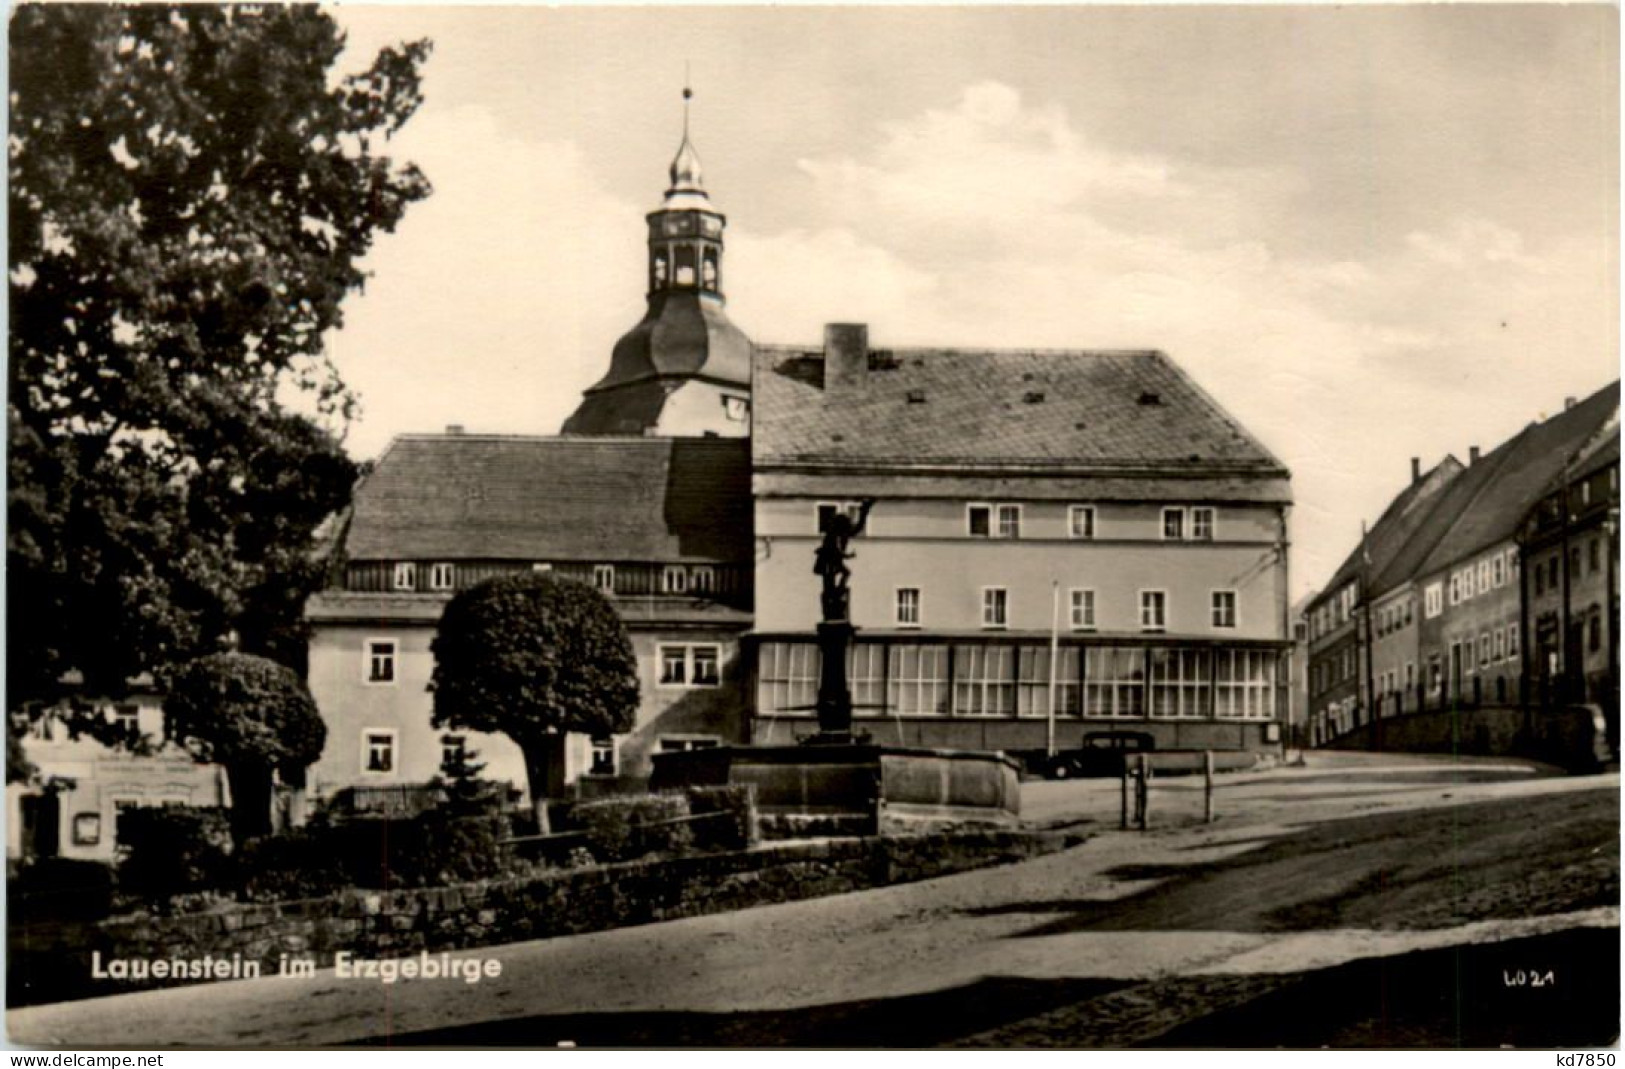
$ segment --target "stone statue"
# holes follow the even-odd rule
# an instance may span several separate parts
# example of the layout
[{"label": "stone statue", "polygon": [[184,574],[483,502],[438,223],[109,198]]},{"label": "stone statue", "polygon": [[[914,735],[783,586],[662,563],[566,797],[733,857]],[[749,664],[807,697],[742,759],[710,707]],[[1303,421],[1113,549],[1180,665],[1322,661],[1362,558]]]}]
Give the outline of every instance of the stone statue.
[{"label": "stone statue", "polygon": [[851,540],[863,531],[875,499],[865,499],[860,505],[855,519],[844,510],[837,511],[824,526],[822,542],[816,552],[813,572],[823,579],[821,598],[824,622],[844,622],[849,620],[849,589],[850,570],[846,562],[854,556],[848,549]]}]

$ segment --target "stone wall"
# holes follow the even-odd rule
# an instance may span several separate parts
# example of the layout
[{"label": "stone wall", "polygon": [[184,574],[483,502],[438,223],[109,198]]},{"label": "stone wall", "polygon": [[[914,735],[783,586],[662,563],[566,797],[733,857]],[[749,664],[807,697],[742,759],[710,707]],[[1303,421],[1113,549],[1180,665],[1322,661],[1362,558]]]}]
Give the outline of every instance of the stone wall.
[{"label": "stone wall", "polygon": [[771,844],[747,851],[642,861],[586,869],[541,871],[533,875],[439,888],[389,892],[348,891],[329,897],[272,904],[234,904],[214,912],[162,917],[124,917],[87,925],[26,926],[11,933],[8,960],[8,1003],[13,1006],[96,996],[170,984],[175,981],[122,982],[91,977],[93,952],[103,960],[233,958],[260,963],[262,976],[277,972],[282,955],[330,965],[340,950],[361,958],[391,958],[572,934],[746,908],[911,881],[1020,860],[1072,846],[1082,838],[999,830],[974,830],[950,834]]},{"label": "stone wall", "polygon": [[1601,711],[1587,705],[1551,710],[1524,710],[1508,706],[1488,706],[1407,714],[1368,723],[1329,742],[1329,749],[1519,757],[1547,762],[1577,772],[1592,772],[1609,759]]}]

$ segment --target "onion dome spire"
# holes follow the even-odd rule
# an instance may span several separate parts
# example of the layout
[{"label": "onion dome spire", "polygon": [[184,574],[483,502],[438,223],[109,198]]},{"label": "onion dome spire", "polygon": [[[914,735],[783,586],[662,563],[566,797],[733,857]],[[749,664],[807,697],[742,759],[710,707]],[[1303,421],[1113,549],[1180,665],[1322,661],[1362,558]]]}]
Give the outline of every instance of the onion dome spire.
[{"label": "onion dome spire", "polygon": [[686,83],[683,92],[684,108],[682,141],[669,170],[670,184],[668,195],[684,192],[704,193],[702,169],[700,159],[689,137],[689,103],[693,95],[692,89]]}]

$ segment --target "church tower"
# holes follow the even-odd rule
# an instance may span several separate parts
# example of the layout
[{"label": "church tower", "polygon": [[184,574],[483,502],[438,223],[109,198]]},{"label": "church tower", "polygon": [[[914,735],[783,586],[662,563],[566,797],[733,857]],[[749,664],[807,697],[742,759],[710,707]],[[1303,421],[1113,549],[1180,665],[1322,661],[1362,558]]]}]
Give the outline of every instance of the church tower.
[{"label": "church tower", "polygon": [[700,159],[689,138],[688,109],[692,91],[685,86],[683,139],[669,170],[670,183],[659,208],[648,214],[647,310],[642,320],[615,344],[608,373],[585,392],[584,399],[562,427],[565,435],[745,436],[750,432],[751,342],[726,316],[722,286],[724,215],[714,208],[704,187]]}]

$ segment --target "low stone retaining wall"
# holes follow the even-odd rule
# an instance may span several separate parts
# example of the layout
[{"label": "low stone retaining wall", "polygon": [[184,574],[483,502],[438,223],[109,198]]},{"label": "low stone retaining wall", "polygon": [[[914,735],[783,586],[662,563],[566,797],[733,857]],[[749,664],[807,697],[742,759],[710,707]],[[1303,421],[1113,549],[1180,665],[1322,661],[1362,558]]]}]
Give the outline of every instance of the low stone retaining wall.
[{"label": "low stone retaining wall", "polygon": [[1447,754],[1452,753],[1496,757],[1519,757],[1550,763],[1575,772],[1593,772],[1609,759],[1603,711],[1592,706],[1524,710],[1507,706],[1487,706],[1411,713],[1365,724],[1325,744],[1332,749]]},{"label": "low stone retaining wall", "polygon": [[358,958],[396,958],[585,932],[733,910],[918,880],[1035,857],[1077,844],[1084,837],[1002,830],[977,830],[950,834],[769,844],[749,851],[639,861],[587,869],[542,871],[532,875],[438,888],[388,892],[349,891],[328,897],[266,905],[234,904],[217,911],[166,917],[124,917],[86,925],[26,926],[11,933],[8,958],[8,1004],[14,1006],[97,996],[188,981],[171,979],[135,981],[92,977],[93,953],[103,962],[224,960],[239,976],[247,962],[258,962],[261,976],[276,973],[284,955],[326,966],[343,950]]}]

